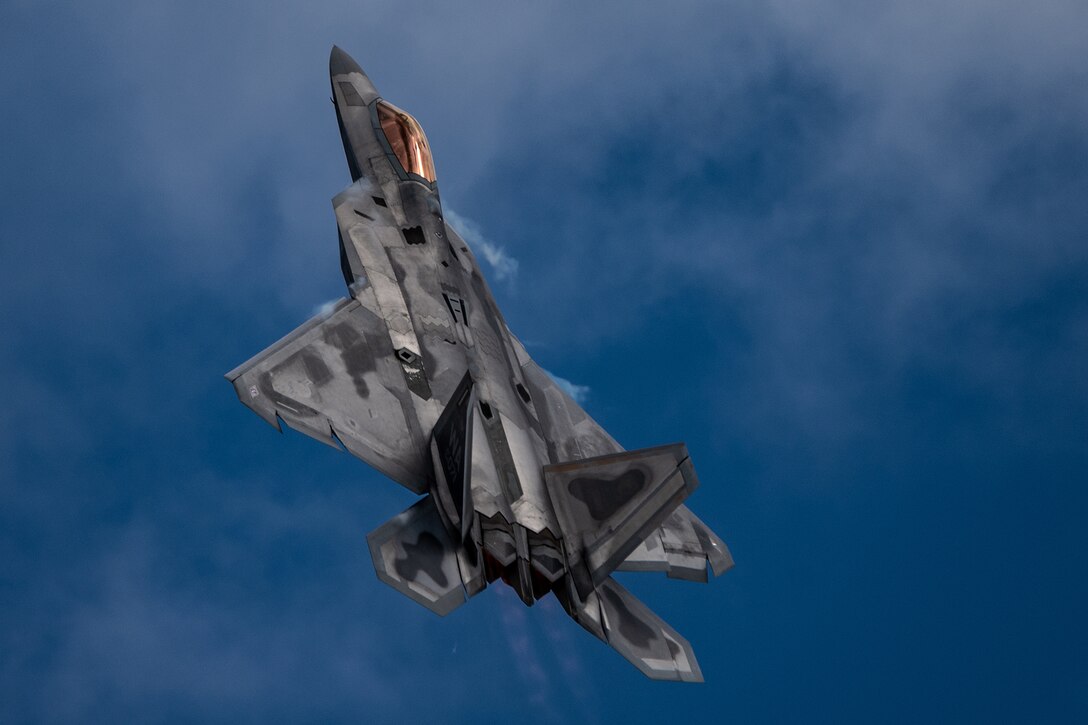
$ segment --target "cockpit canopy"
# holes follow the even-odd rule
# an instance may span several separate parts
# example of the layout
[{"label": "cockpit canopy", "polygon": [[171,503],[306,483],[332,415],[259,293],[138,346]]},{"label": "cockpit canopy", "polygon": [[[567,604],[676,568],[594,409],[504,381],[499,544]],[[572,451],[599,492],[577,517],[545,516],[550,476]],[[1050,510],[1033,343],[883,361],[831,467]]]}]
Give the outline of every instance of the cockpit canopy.
[{"label": "cockpit canopy", "polygon": [[417,121],[409,114],[383,100],[377,100],[378,120],[392,150],[406,173],[421,177],[430,183],[436,181],[436,177],[433,160],[426,136]]}]

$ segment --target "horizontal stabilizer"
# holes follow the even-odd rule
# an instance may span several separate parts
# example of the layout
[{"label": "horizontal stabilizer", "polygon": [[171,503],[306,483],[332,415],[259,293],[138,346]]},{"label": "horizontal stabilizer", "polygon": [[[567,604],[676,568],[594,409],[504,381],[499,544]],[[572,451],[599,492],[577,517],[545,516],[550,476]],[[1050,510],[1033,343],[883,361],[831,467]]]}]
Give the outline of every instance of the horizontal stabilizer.
[{"label": "horizontal stabilizer", "polygon": [[684,505],[680,505],[661,525],[658,529],[650,533],[616,569],[623,571],[663,571],[671,578],[707,582],[707,563],[716,577],[733,567],[733,559],[725,543]]},{"label": "horizontal stabilizer", "polygon": [[652,679],[697,682],[703,681],[701,671],[689,642],[610,576],[597,587],[597,591],[607,643]]},{"label": "horizontal stabilizer", "polygon": [[683,443],[665,446],[630,451],[544,467],[546,485],[565,538],[567,553],[580,593],[584,596],[590,587],[603,581],[649,534],[655,530],[699,484]]},{"label": "horizontal stabilizer", "polygon": [[[466,601],[465,588],[474,593],[482,589],[481,578],[467,562],[463,550],[450,536],[443,524],[433,498],[428,495],[372,532],[367,537],[374,566],[379,579],[441,616],[448,614]],[[470,581],[465,582],[461,571],[465,571]]]}]

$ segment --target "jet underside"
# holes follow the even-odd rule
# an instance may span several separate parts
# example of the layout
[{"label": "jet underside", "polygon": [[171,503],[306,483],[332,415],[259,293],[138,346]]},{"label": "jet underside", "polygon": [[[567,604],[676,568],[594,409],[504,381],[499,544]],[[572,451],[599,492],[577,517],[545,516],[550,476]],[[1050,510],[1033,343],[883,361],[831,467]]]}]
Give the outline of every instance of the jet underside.
[{"label": "jet underside", "polygon": [[438,614],[445,615],[498,579],[513,587],[526,605],[552,593],[576,622],[610,645],[651,678],[696,681],[703,679],[689,643],[610,576],[615,570],[662,571],[671,577],[706,582],[708,565],[717,576],[733,566],[728,549],[682,502],[699,483],[683,443],[627,452],[538,366],[506,325],[468,245],[444,219],[429,145],[415,119],[382,99],[357,63],[337,47],[329,60],[333,101],[353,183],[332,200],[340,236],[340,261],[349,295],[227,375],[242,401],[275,428],[281,423],[358,457],[422,498],[367,536],[378,578]]}]

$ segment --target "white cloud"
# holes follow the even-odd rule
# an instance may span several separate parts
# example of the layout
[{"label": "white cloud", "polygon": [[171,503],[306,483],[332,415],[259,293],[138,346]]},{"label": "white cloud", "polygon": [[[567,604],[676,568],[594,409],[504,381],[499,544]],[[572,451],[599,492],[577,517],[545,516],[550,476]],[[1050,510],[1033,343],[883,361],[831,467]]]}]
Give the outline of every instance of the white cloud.
[{"label": "white cloud", "polygon": [[591,391],[589,386],[576,384],[549,371],[545,371],[559,387],[571,397],[577,403],[582,404],[586,402]]},{"label": "white cloud", "polygon": [[311,312],[311,316],[326,316],[330,315],[335,307],[344,298],[333,298],[313,307]]}]

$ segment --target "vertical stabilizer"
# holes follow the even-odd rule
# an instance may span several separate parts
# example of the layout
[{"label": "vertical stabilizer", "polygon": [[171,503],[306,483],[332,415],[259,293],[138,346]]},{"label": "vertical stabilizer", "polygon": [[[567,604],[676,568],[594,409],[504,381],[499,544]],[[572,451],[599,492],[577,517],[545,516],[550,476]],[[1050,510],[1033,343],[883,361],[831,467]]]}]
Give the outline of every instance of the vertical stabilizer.
[{"label": "vertical stabilizer", "polygon": [[430,450],[435,470],[435,495],[449,525],[450,531],[458,541],[466,541],[472,527],[474,510],[471,481],[473,418],[475,406],[475,390],[470,374],[466,373],[434,427],[431,438]]}]

